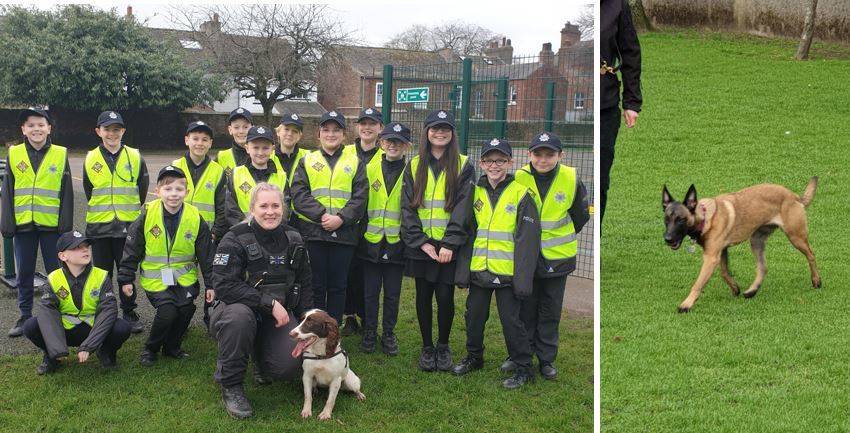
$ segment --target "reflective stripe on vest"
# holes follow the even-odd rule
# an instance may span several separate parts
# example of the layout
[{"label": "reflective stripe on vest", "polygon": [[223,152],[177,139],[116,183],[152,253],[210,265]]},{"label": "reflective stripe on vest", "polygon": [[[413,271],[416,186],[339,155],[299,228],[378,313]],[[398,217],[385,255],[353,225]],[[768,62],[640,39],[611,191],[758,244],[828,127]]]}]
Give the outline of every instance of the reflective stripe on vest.
[{"label": "reflective stripe on vest", "polygon": [[236,167],[235,155],[234,155],[231,147],[227,149],[219,151],[217,156],[216,161],[222,168],[226,176],[230,177],[234,168]]},{"label": "reflective stripe on vest", "polygon": [[[332,171],[321,150],[315,150],[304,157],[305,169],[310,184],[312,197],[325,207],[328,214],[334,215],[346,205],[351,196],[353,184],[359,161],[355,154],[342,152]],[[299,215],[303,220],[313,222],[306,217]]]},{"label": "reflective stripe on vest", "polygon": [[388,195],[382,169],[382,158],[374,158],[367,166],[367,174],[369,185],[369,189],[367,213],[368,221],[364,237],[369,243],[378,244],[385,236],[388,243],[394,244],[400,241],[401,212],[401,188],[402,180],[400,176]]},{"label": "reflective stripe on vest", "polygon": [[[241,211],[247,216],[250,210],[250,197],[252,189],[257,183],[252,176],[247,166],[243,165],[235,168],[232,174],[232,178],[235,197]],[[287,183],[287,178],[286,173],[278,167],[278,171],[272,174],[266,182],[275,185],[284,191]]]},{"label": "reflective stripe on vest", "polygon": [[177,230],[172,241],[167,234],[163,218],[163,206],[159,198],[148,203],[144,225],[145,247],[145,255],[141,263],[140,284],[145,291],[154,293],[165,291],[167,287],[162,280],[162,273],[165,268],[170,268],[174,283],[184,287],[190,287],[198,281],[198,273],[196,263],[195,242],[197,238],[200,224],[200,213],[193,205],[184,203]]},{"label": "reflective stripe on vest", "polygon": [[528,188],[513,180],[502,192],[496,204],[494,209],[491,204],[487,188],[475,185],[473,200],[473,209],[478,228],[474,242],[470,268],[471,272],[478,272],[486,270],[496,275],[514,275],[514,253],[515,249],[514,238],[518,208],[520,201],[528,192]]},{"label": "reflective stripe on vest", "polygon": [[46,153],[39,167],[38,172],[34,172],[26,147],[23,143],[10,147],[6,171],[14,173],[14,212],[16,225],[22,225],[31,223],[43,227],[58,227],[60,198],[61,184],[67,158],[67,148],[51,144]]},{"label": "reflective stripe on vest", "polygon": [[138,150],[123,145],[116,162],[114,172],[110,170],[99,147],[89,151],[86,157],[85,164],[86,175],[92,185],[92,191],[86,215],[86,223],[108,223],[116,218],[121,221],[132,222],[139,216],[141,206],[138,187],[137,183],[141,172],[141,158]]},{"label": "reflective stripe on vest", "polygon": [[574,225],[568,213],[574,199],[576,184],[576,172],[574,168],[560,164],[556,167],[558,171],[547,193],[546,197],[541,200],[536,182],[529,166],[524,167],[515,173],[515,179],[527,187],[534,200],[540,214],[541,231],[541,254],[548,260],[562,260],[575,257],[577,252],[577,240]]},{"label": "reflective stripe on vest", "polygon": [[70,285],[65,276],[63,269],[56,269],[47,276],[50,287],[59,300],[59,309],[64,329],[69,330],[82,323],[94,326],[94,321],[96,310],[100,297],[100,289],[108,276],[107,271],[96,267],[92,267],[83,288],[82,301],[82,309],[78,309],[74,303]]},{"label": "reflective stripe on vest", "polygon": [[189,172],[187,157],[183,157],[175,160],[171,163],[182,170],[186,174],[188,191],[184,201],[195,206],[199,211],[201,215],[208,224],[212,225],[215,219],[215,190],[224,175],[224,171],[222,167],[214,161],[210,161],[198,181],[198,186],[194,185],[190,171]]},{"label": "reflective stripe on vest", "polygon": [[[444,236],[445,232],[451,213],[445,210],[445,194],[446,180],[445,171],[441,172],[437,179],[434,178],[432,170],[426,167],[428,178],[423,198],[423,205],[416,210],[422,223],[423,231],[427,237],[440,241]],[[419,157],[417,156],[411,160],[411,173],[415,179],[419,163]],[[467,159],[467,155],[460,155],[458,167],[458,174],[460,174]]]}]

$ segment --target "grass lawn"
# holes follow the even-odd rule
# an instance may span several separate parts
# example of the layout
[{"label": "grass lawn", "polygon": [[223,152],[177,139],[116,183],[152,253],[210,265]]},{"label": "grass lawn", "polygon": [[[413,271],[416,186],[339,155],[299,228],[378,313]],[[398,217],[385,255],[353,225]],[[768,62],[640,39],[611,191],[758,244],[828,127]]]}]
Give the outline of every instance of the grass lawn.
[{"label": "grass lawn", "polygon": [[[360,336],[345,337],[342,344],[350,354],[352,368],[362,379],[366,402],[357,402],[352,393],[340,392],[332,421],[301,420],[302,394],[301,381],[259,387],[248,377],[246,389],[255,411],[254,418],[243,421],[231,420],[222,407],[219,389],[212,379],[216,357],[216,344],[198,327],[191,328],[184,346],[193,356],[182,362],[164,358],[147,370],[137,364],[144,336],[133,336],[119,352],[119,369],[105,372],[94,359],[85,365],[63,363],[63,369],[50,376],[38,377],[34,369],[41,359],[38,355],[0,356],[0,431],[122,432],[239,431],[275,432],[312,431],[403,432],[462,432],[543,431],[592,432],[593,384],[593,328],[590,320],[568,319],[562,320],[560,353],[558,358],[559,380],[552,382],[540,380],[513,392],[502,390],[498,367],[506,354],[494,302],[486,333],[486,369],[461,378],[445,373],[421,373],[415,367],[421,342],[415,317],[412,285],[408,281],[403,292],[397,331],[401,348],[400,356],[391,359],[379,351],[367,355],[358,351]],[[456,297],[457,311],[450,344],[458,361],[464,354],[463,291],[458,291]],[[314,397],[313,412],[317,416],[327,397],[326,390]]]},{"label": "grass lawn", "polygon": [[[601,247],[602,430],[606,432],[837,432],[850,430],[850,376],[845,372],[850,360],[848,297],[850,274],[847,257],[850,246],[846,219],[850,212],[849,137],[850,47],[815,45],[811,62],[792,61],[796,42],[709,33],[673,32],[644,35],[641,40],[644,63],[643,86],[645,104],[636,130],[621,129]],[[702,198],[765,182],[780,183],[801,194],[809,177],[820,176],[817,194],[808,210],[810,239],[824,283],[821,290],[812,289],[806,260],[778,230],[770,239],[765,253],[769,271],[759,294],[754,299],[734,298],[716,272],[690,314],[676,314],[676,306],[686,297],[701,265],[701,254],[670,250],[663,242],[661,191],[665,182],[678,200],[692,182]],[[755,276],[755,261],[747,243],[730,249],[730,267],[743,292]]]}]

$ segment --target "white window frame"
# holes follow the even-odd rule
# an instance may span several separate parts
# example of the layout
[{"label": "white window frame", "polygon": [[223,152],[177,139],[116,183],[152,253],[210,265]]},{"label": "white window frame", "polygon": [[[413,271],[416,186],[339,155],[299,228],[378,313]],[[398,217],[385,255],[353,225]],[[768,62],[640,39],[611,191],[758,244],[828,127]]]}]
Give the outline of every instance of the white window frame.
[{"label": "white window frame", "polygon": [[456,88],[457,95],[456,104],[456,109],[461,109],[462,107],[463,90],[463,86],[461,85],[457,85]]},{"label": "white window frame", "polygon": [[383,82],[377,82],[375,86],[375,101],[374,106],[377,107],[382,107],[382,102],[384,89]]},{"label": "white window frame", "polygon": [[582,92],[578,91],[574,93],[574,103],[573,108],[576,110],[580,110],[585,108],[585,104],[586,100],[584,92]]},{"label": "white window frame", "polygon": [[517,92],[516,85],[511,85],[509,89],[509,100],[508,105],[516,105],[517,103],[517,98],[518,94]]}]

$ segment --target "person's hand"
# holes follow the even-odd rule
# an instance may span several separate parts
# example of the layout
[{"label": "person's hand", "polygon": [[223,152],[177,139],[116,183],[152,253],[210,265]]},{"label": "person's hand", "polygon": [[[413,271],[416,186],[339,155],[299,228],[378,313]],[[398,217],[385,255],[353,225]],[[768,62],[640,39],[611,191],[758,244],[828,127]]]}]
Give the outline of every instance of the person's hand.
[{"label": "person's hand", "polygon": [[126,296],[130,297],[133,293],[133,285],[131,284],[126,284],[122,286],[122,291],[125,295]]},{"label": "person's hand", "polygon": [[275,300],[272,307],[272,315],[275,320],[275,327],[278,328],[282,327],[288,324],[289,320],[289,314],[279,302]]},{"label": "person's hand", "polygon": [[88,360],[89,356],[89,352],[85,351],[81,351],[79,352],[78,353],[78,358],[80,363],[84,363]]},{"label": "person's hand", "polygon": [[343,223],[342,218],[336,215],[329,215],[326,220],[323,215],[322,227],[327,231],[333,232],[340,228]]},{"label": "person's hand", "polygon": [[627,127],[634,128],[636,124],[639,113],[633,110],[625,109],[623,112],[623,116]]},{"label": "person's hand", "polygon": [[437,261],[444,264],[447,263],[451,262],[453,255],[453,251],[449,249],[441,247]]},{"label": "person's hand", "polygon": [[215,298],[215,291],[212,289],[206,289],[205,294],[205,302],[208,303],[212,303]]},{"label": "person's hand", "polygon": [[434,246],[427,242],[420,246],[420,249],[427,255],[432,259],[439,262],[439,259],[436,250]]}]

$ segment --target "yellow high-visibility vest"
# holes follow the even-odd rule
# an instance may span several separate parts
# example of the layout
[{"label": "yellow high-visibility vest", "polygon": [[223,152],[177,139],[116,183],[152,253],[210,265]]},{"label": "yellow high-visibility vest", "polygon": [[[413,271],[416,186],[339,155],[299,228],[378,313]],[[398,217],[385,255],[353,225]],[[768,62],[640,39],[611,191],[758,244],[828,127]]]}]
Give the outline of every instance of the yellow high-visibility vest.
[{"label": "yellow high-visibility vest", "polygon": [[214,161],[210,161],[198,181],[197,185],[194,184],[188,166],[187,156],[172,161],[172,165],[181,169],[186,176],[188,190],[184,202],[194,205],[199,211],[201,215],[208,224],[212,225],[215,219],[215,190],[224,175],[224,171],[222,167]]},{"label": "yellow high-visibility vest", "polygon": [[[234,194],[241,211],[247,216],[250,211],[250,199],[251,191],[256,184],[251,174],[247,165],[243,165],[235,168],[232,174],[232,178],[234,189]],[[285,172],[278,166],[278,170],[272,174],[266,182],[278,186],[283,192],[287,184],[287,177]]]},{"label": "yellow high-visibility vest", "polygon": [[367,175],[369,182],[369,190],[367,212],[368,223],[363,237],[369,242],[377,245],[385,236],[388,243],[394,244],[400,241],[401,212],[401,193],[402,179],[398,179],[389,194],[383,177],[382,166],[382,158],[373,158],[367,166]]},{"label": "yellow high-visibility vest", "polygon": [[[439,241],[444,237],[446,228],[451,215],[452,214],[444,209],[445,203],[445,195],[446,175],[444,170],[436,180],[429,166],[426,170],[428,177],[423,199],[423,205],[417,209],[418,216],[422,222],[423,232],[430,238]],[[411,160],[411,173],[415,179],[420,159],[418,155]],[[460,174],[467,159],[467,155],[460,155],[458,166],[458,174]]]},{"label": "yellow high-visibility vest", "polygon": [[528,192],[528,188],[513,180],[502,192],[494,208],[491,204],[486,188],[476,185],[473,197],[473,209],[477,224],[477,230],[473,245],[473,251],[470,266],[470,271],[477,272],[486,270],[496,275],[514,275],[514,262],[516,221],[519,203]]},{"label": "yellow high-visibility vest", "polygon": [[67,158],[67,148],[51,143],[37,172],[34,171],[24,143],[10,147],[9,152],[7,170],[14,173],[14,212],[16,225],[21,225],[33,223],[37,226],[54,228],[58,227],[61,185]]},{"label": "yellow high-visibility vest", "polygon": [[[305,170],[310,184],[312,196],[326,208],[328,214],[334,215],[346,205],[351,197],[353,181],[359,164],[356,154],[342,152],[333,169],[330,169],[328,162],[320,150],[315,150],[304,157]],[[298,216],[306,221],[314,222],[299,214]]]},{"label": "yellow high-visibility vest", "polygon": [[61,267],[48,275],[48,281],[51,289],[59,300],[59,309],[64,329],[69,330],[83,323],[93,327],[96,311],[100,298],[100,289],[108,277],[108,272],[96,267],[92,267],[83,288],[82,309],[78,309],[74,303],[70,285]]},{"label": "yellow high-visibility vest", "polygon": [[88,203],[86,218],[86,223],[107,223],[115,219],[126,222],[132,222],[139,216],[141,208],[138,186],[138,180],[141,174],[141,156],[137,149],[124,146],[115,164],[114,172],[110,170],[99,148],[94,149],[88,152],[85,163],[85,168],[87,176],[92,185],[91,197]]},{"label": "yellow high-visibility vest", "polygon": [[233,154],[232,147],[224,150],[220,150],[217,155],[216,162],[224,169],[225,175],[229,177],[236,166],[235,155]]},{"label": "yellow high-visibility vest", "polygon": [[554,169],[558,171],[546,196],[542,201],[535,180],[528,165],[515,173],[515,180],[528,188],[534,200],[540,215],[541,231],[541,254],[548,260],[562,260],[575,257],[577,253],[577,240],[574,225],[568,211],[574,199],[576,186],[576,172],[575,168],[560,164]]},{"label": "yellow high-visibility vest", "polygon": [[163,218],[163,205],[159,198],[148,203],[144,226],[145,246],[145,255],[141,263],[140,284],[145,291],[154,293],[166,290],[168,286],[164,284],[162,280],[164,272],[171,272],[174,283],[184,287],[191,286],[198,281],[198,272],[196,264],[196,257],[195,244],[199,231],[200,223],[200,214],[196,207],[190,204],[184,203],[179,224],[173,240],[168,237]]}]

